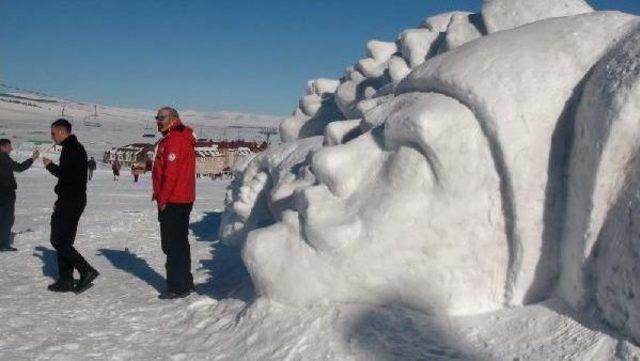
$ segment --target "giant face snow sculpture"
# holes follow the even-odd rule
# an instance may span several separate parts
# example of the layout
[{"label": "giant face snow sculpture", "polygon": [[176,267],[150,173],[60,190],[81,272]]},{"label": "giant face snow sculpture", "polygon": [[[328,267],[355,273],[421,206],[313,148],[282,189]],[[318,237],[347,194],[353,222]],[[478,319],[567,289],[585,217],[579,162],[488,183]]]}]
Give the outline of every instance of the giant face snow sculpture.
[{"label": "giant face snow sculpture", "polygon": [[[242,179],[244,200],[230,197],[228,213],[244,236],[250,229],[242,254],[259,294],[284,302],[302,305],[327,301],[402,302],[422,310],[466,314],[539,301],[553,293],[556,279],[561,278],[558,294],[569,300],[572,289],[581,292],[574,298],[584,298],[581,276],[585,247],[574,227],[568,227],[564,220],[590,221],[588,212],[572,214],[565,208],[584,203],[580,174],[590,169],[569,167],[573,160],[591,156],[572,148],[573,124],[582,124],[594,99],[584,97],[585,88],[615,87],[616,77],[601,76],[604,80],[590,87],[592,71],[610,68],[601,64],[624,43],[620,40],[637,33],[638,18],[619,13],[593,13],[539,21],[519,28],[497,32],[448,51],[420,64],[389,93],[367,100],[373,104],[364,108],[362,119],[330,123],[325,129],[324,148],[317,137],[297,141],[257,157],[248,165]],[[238,205],[266,203],[267,215],[255,218],[255,211],[239,216],[232,210]],[[614,101],[604,101],[598,114],[611,115],[606,109],[625,108]],[[628,70],[626,84],[634,84],[635,73]],[[631,97],[612,97],[625,104]],[[588,147],[588,137],[575,147]],[[577,196],[565,196],[575,188]],[[612,263],[601,262],[604,270]]]},{"label": "giant face snow sculpture", "polygon": [[[318,181],[316,185],[297,190],[295,211],[289,211],[278,224],[251,233],[244,250],[244,259],[255,278],[259,292],[284,301],[305,304],[322,300],[385,301],[385,297],[398,298],[410,305],[424,309],[446,309],[453,313],[461,313],[470,308],[489,310],[502,305],[508,252],[501,209],[499,179],[493,168],[489,147],[472,113],[463,105],[453,99],[437,94],[412,93],[399,96],[393,101],[404,104],[391,113],[386,125],[368,132],[345,144],[322,149],[314,155],[310,166]],[[478,258],[484,251],[491,250],[492,256]],[[466,296],[471,293],[476,294],[472,300]]]}]

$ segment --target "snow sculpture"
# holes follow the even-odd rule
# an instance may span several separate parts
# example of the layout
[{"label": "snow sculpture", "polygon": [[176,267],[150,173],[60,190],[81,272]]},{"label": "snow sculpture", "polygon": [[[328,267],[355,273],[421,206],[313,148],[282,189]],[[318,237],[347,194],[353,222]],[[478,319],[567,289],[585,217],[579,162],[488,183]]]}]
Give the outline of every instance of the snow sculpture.
[{"label": "snow sculpture", "polygon": [[[567,0],[568,17],[550,5],[548,15],[535,9],[518,19],[521,2],[486,1],[482,14],[448,14],[426,20],[424,28],[402,32],[395,48],[390,43],[370,42],[369,57],[351,68],[331,95],[340,118],[323,118],[306,139],[302,132],[288,132],[288,143],[248,162],[229,192],[222,230],[223,240],[243,247],[243,258],[259,293],[276,300],[299,305],[339,301],[383,303],[393,300],[431,313],[472,314],[509,306],[535,303],[556,294],[578,310],[594,301],[610,323],[640,340],[637,271],[640,248],[631,236],[640,227],[634,216],[640,209],[637,202],[640,96],[640,19],[617,12],[592,12]],[[487,26],[498,9],[515,17],[508,24]],[[308,124],[297,115],[284,124]],[[310,108],[304,103],[298,114]],[[523,27],[519,22],[536,21]]]},{"label": "snow sculpture", "polygon": [[486,0],[483,2],[482,13],[485,25],[489,33],[493,33],[498,31],[511,29],[546,18],[567,16],[588,13],[594,10],[583,0],[540,0],[536,1],[524,0]]},{"label": "snow sculpture", "polygon": [[446,33],[446,50],[450,50],[458,47],[466,43],[479,38],[482,37],[481,29],[478,28],[478,25],[472,23],[470,16],[464,15],[454,15],[452,17]]},{"label": "snow sculpture", "polygon": [[238,246],[243,244],[249,231],[270,224],[282,218],[281,214],[283,210],[293,208],[292,195],[297,188],[307,186],[313,183],[314,178],[310,176],[303,164],[313,150],[319,149],[322,145],[322,137],[302,139],[297,142],[285,143],[270,151],[261,153],[251,160],[236,167],[234,180],[227,191],[227,208],[223,214],[221,225],[221,237],[227,245]]},{"label": "snow sculpture", "polygon": [[575,308],[579,309],[595,302],[607,320],[615,327],[624,330],[640,343],[640,297],[640,281],[639,205],[640,177],[639,149],[640,139],[640,26],[633,31],[616,46],[594,68],[585,83],[583,93],[577,110],[574,143],[569,165],[569,188],[566,220],[562,248],[562,270],[559,289],[559,294]]},{"label": "snow sculpture", "polygon": [[[596,13],[566,18],[549,19],[507,32],[501,32],[434,58],[410,74],[401,86],[403,91],[437,92],[451,95],[471,108],[486,131],[486,135],[492,143],[496,167],[502,178],[505,217],[510,221],[507,231],[511,243],[513,268],[509,278],[509,301],[518,304],[535,301],[544,297],[555,274],[557,246],[552,243],[560,236],[557,230],[562,225],[551,225],[558,211],[554,209],[560,180],[549,168],[561,162],[565,150],[552,144],[554,132],[560,132],[566,120],[574,91],[585,76],[614,42],[630,30],[627,23],[636,19],[625,15],[606,13]],[[575,42],[575,35],[590,41]],[[481,57],[476,54],[492,54]],[[545,221],[545,216],[553,219]]]},{"label": "snow sculpture", "polygon": [[[502,304],[501,288],[505,281],[508,252],[500,203],[499,180],[491,165],[491,153],[479,125],[470,110],[455,100],[438,94],[413,93],[399,96],[396,100],[411,106],[395,108],[384,128],[377,128],[342,145],[324,148],[313,155],[310,169],[316,178],[316,185],[299,188],[295,197],[295,208],[284,213],[278,224],[250,233],[242,255],[261,293],[285,302],[304,304],[325,300],[384,302],[385,297],[397,296],[411,306],[430,311],[445,310],[454,313],[464,313],[466,309],[491,310]],[[493,249],[492,257],[477,259],[482,249]],[[467,227],[448,227],[452,223],[460,225],[468,222]],[[469,293],[475,293],[475,298],[468,298]],[[466,207],[470,201],[474,206]]]}]

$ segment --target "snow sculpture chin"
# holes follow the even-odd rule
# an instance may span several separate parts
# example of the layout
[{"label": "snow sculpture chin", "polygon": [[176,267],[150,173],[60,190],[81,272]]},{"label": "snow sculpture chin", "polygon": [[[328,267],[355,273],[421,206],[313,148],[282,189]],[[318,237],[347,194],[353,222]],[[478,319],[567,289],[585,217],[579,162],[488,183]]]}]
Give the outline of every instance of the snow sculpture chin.
[{"label": "snow sculpture chin", "polygon": [[[284,136],[292,141],[252,160],[230,190],[222,231],[223,239],[242,246],[244,259],[259,294],[283,302],[300,305],[340,301],[400,303],[429,312],[470,314],[537,302],[556,294],[578,310],[595,298],[607,320],[640,336],[624,318],[635,305],[628,295],[639,290],[612,292],[607,280],[624,281],[627,275],[604,276],[635,263],[613,246],[594,245],[608,209],[619,194],[632,192],[636,183],[633,173],[607,184],[606,169],[622,170],[640,144],[635,132],[624,131],[623,125],[637,123],[639,66],[637,52],[640,23],[637,17],[613,12],[589,12],[581,0],[574,5],[577,15],[546,19],[537,9],[532,24],[490,33],[474,32],[467,43],[451,46],[459,36],[444,33],[441,51],[423,52],[426,61],[414,60],[416,52],[402,52],[403,45],[370,44],[371,59],[388,61],[388,67],[402,59],[414,68],[403,78],[374,89],[374,96],[347,97],[342,94],[354,78],[327,87],[339,98],[331,103],[343,113],[330,120],[312,121],[325,135],[300,139],[302,132],[290,131]],[[478,23],[477,15],[450,14],[448,32]],[[494,0],[482,17],[487,25],[496,9],[513,14],[508,8],[512,2]],[[640,249],[612,233],[601,236],[626,249]],[[603,252],[593,265],[586,255],[595,248]],[[600,283],[592,287],[585,284],[594,268]],[[609,221],[608,231],[636,226]],[[445,27],[431,25],[405,39]],[[380,74],[366,69],[370,61],[359,63],[368,77]],[[282,126],[290,130],[302,125],[288,120]],[[594,152],[594,143],[607,146]],[[357,119],[342,120],[360,114]]]}]

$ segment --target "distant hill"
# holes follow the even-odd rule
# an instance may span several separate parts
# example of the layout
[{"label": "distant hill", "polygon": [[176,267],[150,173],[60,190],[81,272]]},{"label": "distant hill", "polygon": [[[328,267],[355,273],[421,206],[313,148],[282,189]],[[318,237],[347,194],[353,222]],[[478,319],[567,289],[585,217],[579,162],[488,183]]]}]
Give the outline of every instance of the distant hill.
[{"label": "distant hill", "polygon": [[[57,118],[62,117],[71,120],[75,132],[91,154],[97,155],[114,146],[137,142],[155,142],[159,139],[155,127],[155,110],[116,107],[75,101],[24,90],[7,89],[0,87],[0,137],[10,138],[18,146],[23,142],[45,141],[49,139],[48,125]],[[195,129],[198,136],[202,138],[223,139],[265,139],[265,133],[276,131],[282,118],[274,116],[251,114],[227,111],[211,112],[192,110],[179,110],[184,121]],[[279,136],[271,136],[271,141],[277,141]]]}]

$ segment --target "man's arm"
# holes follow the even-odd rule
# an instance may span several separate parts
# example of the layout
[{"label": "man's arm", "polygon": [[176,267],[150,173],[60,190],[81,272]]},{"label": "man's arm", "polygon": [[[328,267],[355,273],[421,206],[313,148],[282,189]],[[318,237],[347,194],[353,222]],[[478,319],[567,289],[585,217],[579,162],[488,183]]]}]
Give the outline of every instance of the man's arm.
[{"label": "man's arm", "polygon": [[40,152],[36,149],[37,150],[34,150],[30,159],[28,159],[21,163],[16,162],[12,160],[11,161],[11,165],[12,171],[16,172],[20,172],[24,171],[30,167],[33,163],[39,156]]},{"label": "man's arm", "polygon": [[33,158],[29,158],[23,162],[19,163],[12,160],[12,170],[15,172],[22,172],[28,169],[33,163]]},{"label": "man's arm", "polygon": [[56,177],[59,177],[60,175],[60,167],[49,160],[45,158],[46,160],[46,161],[43,159],[44,162],[49,161],[49,162],[50,163],[46,164],[46,168],[50,173]]}]

